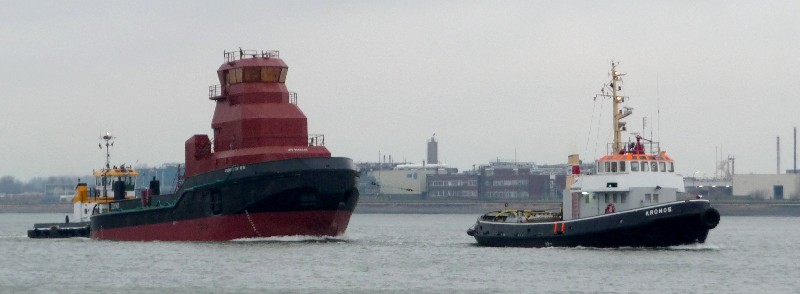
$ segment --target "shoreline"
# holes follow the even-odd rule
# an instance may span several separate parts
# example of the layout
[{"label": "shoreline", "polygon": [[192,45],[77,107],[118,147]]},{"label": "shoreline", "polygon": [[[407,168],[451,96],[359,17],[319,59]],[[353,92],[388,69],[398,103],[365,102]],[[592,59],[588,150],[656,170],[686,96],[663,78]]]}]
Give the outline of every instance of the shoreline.
[{"label": "shoreline", "polygon": [[[558,202],[540,202],[536,203],[524,202],[511,202],[507,203],[503,202],[428,202],[424,201],[390,202],[363,201],[357,204],[354,213],[361,214],[471,214],[481,215],[490,211],[509,209],[513,210],[526,209],[558,211],[562,205]],[[800,203],[780,203],[746,202],[737,203],[723,202],[712,202],[712,206],[718,209],[722,216],[800,216]],[[55,203],[51,204],[0,205],[0,213],[72,213],[72,203]]]}]

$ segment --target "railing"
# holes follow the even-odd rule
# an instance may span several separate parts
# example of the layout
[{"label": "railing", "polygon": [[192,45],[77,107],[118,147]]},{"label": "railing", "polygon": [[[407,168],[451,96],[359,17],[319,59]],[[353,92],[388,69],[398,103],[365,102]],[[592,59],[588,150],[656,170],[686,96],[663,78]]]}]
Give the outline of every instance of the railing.
[{"label": "railing", "polygon": [[[281,146],[298,144],[301,139],[295,136],[286,136],[282,137],[278,136],[271,136],[269,137],[264,137],[248,138],[231,140],[216,142],[220,145],[225,146],[224,150],[255,147],[260,146]],[[325,146],[325,139],[323,134],[308,134],[307,145],[310,147],[321,146]],[[212,139],[210,147],[213,153],[217,151],[216,145],[213,138]],[[203,144],[200,148],[206,148]]]},{"label": "railing", "polygon": [[222,89],[220,84],[215,85],[209,86],[209,99],[212,100],[218,100],[222,98]]},{"label": "railing", "polygon": [[309,145],[310,147],[317,146],[324,146],[325,144],[324,135],[322,134],[309,134]]},{"label": "railing", "polygon": [[[641,142],[643,149],[644,153],[649,154],[655,154],[660,153],[661,149],[660,148],[660,142]],[[621,149],[626,151],[626,153],[633,153],[633,150],[636,143],[634,142],[621,142]],[[613,143],[607,143],[607,154],[613,154]]]},{"label": "railing", "polygon": [[[209,86],[209,90],[208,91],[210,100],[219,100],[225,98],[222,94],[222,88],[220,84],[215,85]],[[297,104],[298,99],[297,96],[298,96],[296,92],[288,92],[288,100],[290,104],[298,105]]]},{"label": "railing", "polygon": [[231,62],[247,58],[255,58],[259,57],[264,58],[279,58],[279,50],[244,50],[240,49],[237,51],[224,51],[225,62]]}]

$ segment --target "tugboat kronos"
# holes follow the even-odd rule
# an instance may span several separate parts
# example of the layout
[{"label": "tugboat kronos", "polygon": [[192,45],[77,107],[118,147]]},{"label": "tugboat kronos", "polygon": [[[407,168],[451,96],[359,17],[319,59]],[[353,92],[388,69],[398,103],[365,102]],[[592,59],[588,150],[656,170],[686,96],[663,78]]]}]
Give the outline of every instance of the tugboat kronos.
[{"label": "tugboat kronos", "polygon": [[705,242],[709,230],[715,228],[720,220],[720,214],[707,201],[685,196],[682,176],[676,174],[673,160],[661,149],[658,143],[636,136],[636,141],[624,145],[621,141],[621,132],[626,131],[625,123],[620,120],[632,114],[632,108],[626,107],[618,109],[627,97],[621,95],[623,74],[616,70],[617,63],[612,62],[611,82],[605,86],[611,89],[610,95],[604,94],[600,95],[613,101],[613,118],[614,140],[610,147],[610,152],[596,161],[596,169],[588,174],[581,174],[578,154],[569,156],[570,171],[564,192],[561,213],[514,210],[497,211],[488,213],[480,217],[467,233],[475,238],[479,245],[486,246],[546,247],[551,246],[619,247],[660,247]]}]

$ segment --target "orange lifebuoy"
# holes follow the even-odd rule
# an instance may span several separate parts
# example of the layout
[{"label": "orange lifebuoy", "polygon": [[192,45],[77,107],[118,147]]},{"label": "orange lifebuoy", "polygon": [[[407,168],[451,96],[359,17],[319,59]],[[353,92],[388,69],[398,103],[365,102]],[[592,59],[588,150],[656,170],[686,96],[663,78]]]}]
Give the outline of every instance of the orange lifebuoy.
[{"label": "orange lifebuoy", "polygon": [[613,203],[609,203],[606,208],[605,211],[606,214],[610,213],[614,213],[615,211],[615,207]]}]

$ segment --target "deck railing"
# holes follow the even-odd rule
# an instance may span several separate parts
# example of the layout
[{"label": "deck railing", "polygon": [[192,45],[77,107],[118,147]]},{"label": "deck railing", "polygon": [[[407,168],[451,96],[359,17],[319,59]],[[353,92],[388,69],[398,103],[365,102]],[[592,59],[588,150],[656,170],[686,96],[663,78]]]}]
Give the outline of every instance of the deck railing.
[{"label": "deck railing", "polygon": [[225,62],[232,62],[238,60],[249,58],[255,58],[259,57],[264,58],[279,58],[279,50],[244,50],[240,49],[235,51],[224,51]]},{"label": "deck railing", "polygon": [[[208,92],[208,96],[210,100],[218,100],[224,98],[222,94],[222,88],[220,84],[216,84],[218,85],[213,85],[209,86]],[[288,102],[291,104],[297,105],[298,97],[297,93],[295,92],[288,92]]]},{"label": "deck railing", "polygon": [[307,144],[311,147],[316,146],[325,146],[325,142],[324,135],[322,134],[309,134],[309,144]]},{"label": "deck railing", "polygon": [[[661,149],[660,148],[660,142],[641,142],[643,149],[644,153],[649,154],[655,154],[660,153]],[[630,153],[634,150],[632,150],[636,143],[634,142],[622,142],[622,149],[627,151],[625,153]],[[607,143],[607,147],[606,154],[613,154],[613,143]]]},{"label": "deck railing", "polygon": [[221,91],[222,89],[220,84],[218,84],[216,85],[209,86],[209,99],[212,100],[217,100],[223,97]]},{"label": "deck railing", "polygon": [[[238,139],[235,141],[218,142],[216,143],[227,144],[225,150],[242,148],[243,147],[248,147],[272,145],[276,142],[287,141],[291,142],[292,141],[297,142],[298,137],[288,137],[272,136],[265,138],[252,138]],[[307,141],[309,147],[325,146],[325,141],[324,134],[309,134]],[[213,152],[217,152],[214,139],[215,138],[211,138],[209,149]],[[201,148],[205,148],[207,146],[200,146]]]}]

